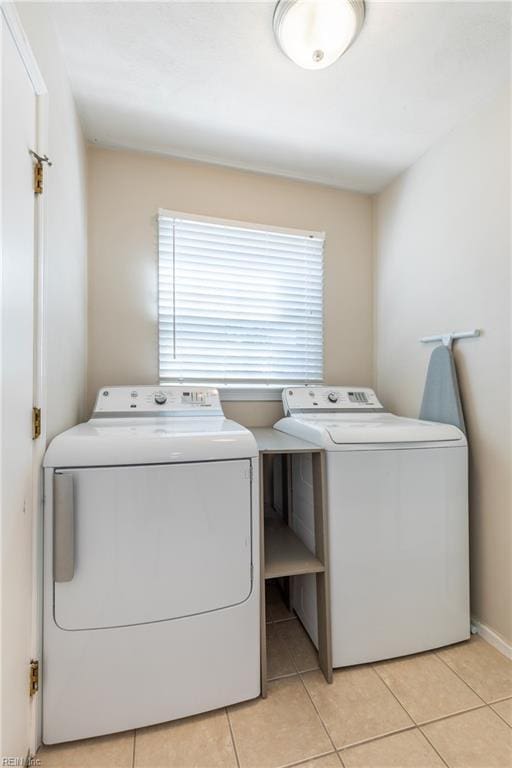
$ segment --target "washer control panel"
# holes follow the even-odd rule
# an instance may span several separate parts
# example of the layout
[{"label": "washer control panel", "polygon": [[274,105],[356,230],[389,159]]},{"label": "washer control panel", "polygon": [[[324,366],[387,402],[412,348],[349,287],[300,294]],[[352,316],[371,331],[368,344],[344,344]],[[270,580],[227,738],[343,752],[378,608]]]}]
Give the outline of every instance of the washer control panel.
[{"label": "washer control panel", "polygon": [[110,415],[125,416],[142,415],[153,416],[158,414],[171,415],[217,415],[223,415],[218,390],[210,387],[170,385],[160,386],[140,386],[130,387],[118,386],[101,388],[98,393],[92,418]]},{"label": "washer control panel", "polygon": [[317,411],[332,412],[374,411],[384,409],[371,388],[354,387],[318,386],[305,386],[291,387],[284,389],[282,395],[285,414],[311,412]]}]

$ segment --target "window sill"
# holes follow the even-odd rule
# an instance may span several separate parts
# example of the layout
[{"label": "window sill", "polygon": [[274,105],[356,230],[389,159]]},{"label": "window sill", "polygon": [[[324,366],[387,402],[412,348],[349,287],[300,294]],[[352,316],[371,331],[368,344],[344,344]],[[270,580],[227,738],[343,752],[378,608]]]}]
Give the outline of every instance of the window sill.
[{"label": "window sill", "polygon": [[282,397],[283,386],[273,386],[269,385],[253,386],[221,385],[217,387],[220,395],[220,400],[224,402],[237,401],[281,401]]}]

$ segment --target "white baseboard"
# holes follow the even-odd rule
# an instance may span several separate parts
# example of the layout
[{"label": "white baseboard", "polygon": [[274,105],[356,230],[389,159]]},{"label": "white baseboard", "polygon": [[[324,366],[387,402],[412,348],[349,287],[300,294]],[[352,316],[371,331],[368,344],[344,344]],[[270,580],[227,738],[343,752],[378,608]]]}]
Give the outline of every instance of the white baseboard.
[{"label": "white baseboard", "polygon": [[471,619],[472,632],[475,628],[477,634],[478,634],[491,645],[508,658],[512,660],[512,644],[507,643],[503,638],[487,626],[475,619]]}]

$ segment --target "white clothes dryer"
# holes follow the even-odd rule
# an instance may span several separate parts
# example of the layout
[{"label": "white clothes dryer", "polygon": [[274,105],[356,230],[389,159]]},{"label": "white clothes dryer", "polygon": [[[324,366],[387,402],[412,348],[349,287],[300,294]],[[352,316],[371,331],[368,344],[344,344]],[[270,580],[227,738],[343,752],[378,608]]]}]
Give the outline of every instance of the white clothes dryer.
[{"label": "white clothes dryer", "polygon": [[[326,449],[328,525],[333,656],[335,668],[406,655],[468,639],[470,632],[469,593],[467,441],[463,433],[454,426],[404,418],[385,412],[372,389],[363,388],[310,386],[288,388],[282,393],[285,416],[274,427]],[[314,547],[311,462],[309,455],[295,455],[292,461],[292,527],[310,549]],[[293,606],[313,639],[317,641],[315,581],[310,576],[295,577],[292,589]]]},{"label": "white clothes dryer", "polygon": [[251,432],[224,417],[217,390],[203,387],[106,387],[99,392],[91,420],[69,430],[52,440],[45,457],[43,641],[43,742],[49,744],[131,729],[221,707],[260,695],[259,594],[259,555],[257,447]]}]

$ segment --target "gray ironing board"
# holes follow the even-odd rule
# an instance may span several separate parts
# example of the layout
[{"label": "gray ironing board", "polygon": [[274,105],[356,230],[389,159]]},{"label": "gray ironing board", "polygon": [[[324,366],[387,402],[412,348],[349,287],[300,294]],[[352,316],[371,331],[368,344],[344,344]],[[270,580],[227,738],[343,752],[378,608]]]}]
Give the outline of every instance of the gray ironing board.
[{"label": "gray ironing board", "polygon": [[466,434],[465,424],[455,365],[451,349],[443,344],[433,350],[429,363],[419,419],[444,423],[455,425]]}]

